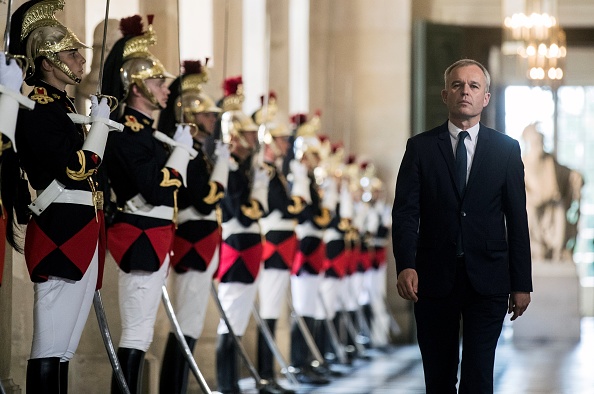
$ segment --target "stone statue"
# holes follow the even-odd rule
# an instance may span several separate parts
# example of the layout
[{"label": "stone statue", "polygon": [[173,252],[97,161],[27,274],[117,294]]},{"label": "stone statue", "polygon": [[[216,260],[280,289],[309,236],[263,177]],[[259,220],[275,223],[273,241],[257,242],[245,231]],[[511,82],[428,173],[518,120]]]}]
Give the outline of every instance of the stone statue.
[{"label": "stone statue", "polygon": [[[96,93],[99,79],[99,72],[103,39],[104,20],[95,27],[93,37],[92,57],[91,66],[89,74],[82,78],[82,82],[77,87],[75,98],[77,99],[76,106],[79,110],[84,107],[84,101],[88,100],[89,96]],[[117,40],[122,37],[119,26],[120,21],[116,19],[108,19],[105,53],[105,59]],[[88,112],[88,108],[82,111],[84,113]]]},{"label": "stone statue", "polygon": [[579,216],[579,206],[581,194],[581,189],[584,183],[583,178],[580,173],[558,163],[552,155],[544,151],[543,136],[537,129],[537,124],[531,124],[524,129],[522,136],[527,148],[523,156],[527,197],[527,208],[532,254],[534,260],[558,262],[573,262],[572,257],[577,235],[577,227]]}]

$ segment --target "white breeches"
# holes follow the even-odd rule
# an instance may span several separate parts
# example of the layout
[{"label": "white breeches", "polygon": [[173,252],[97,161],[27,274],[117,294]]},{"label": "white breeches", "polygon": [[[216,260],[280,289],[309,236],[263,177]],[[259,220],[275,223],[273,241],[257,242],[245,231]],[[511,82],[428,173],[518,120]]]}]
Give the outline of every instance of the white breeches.
[{"label": "white breeches", "polygon": [[342,309],[348,311],[354,311],[359,308],[358,299],[358,295],[360,292],[363,277],[361,273],[353,273],[352,275],[343,277],[341,280],[341,285],[342,289],[340,293],[341,293],[342,297]]},{"label": "white breeches", "polygon": [[[250,318],[257,289],[255,283],[248,284],[237,282],[230,282],[228,283],[219,283],[218,288],[218,297],[229,321],[234,334],[241,337],[245,332]],[[221,317],[217,331],[219,335],[229,333],[228,329],[223,319]]]},{"label": "white breeches", "polygon": [[158,271],[154,272],[140,271],[133,271],[129,274],[119,269],[119,300],[122,332],[119,347],[137,349],[146,352],[152,342],[156,317],[162,293],[162,287],[165,282],[169,265],[169,255],[167,255],[164,262]]},{"label": "white breeches", "polygon": [[320,289],[320,285],[322,278],[322,274],[315,275],[304,272],[299,275],[300,276],[291,275],[291,287],[293,306],[297,314],[303,317],[310,317],[315,318],[317,314],[319,299],[318,293]]},{"label": "white breeches", "polygon": [[332,319],[335,317],[337,310],[338,299],[340,288],[340,282],[338,278],[332,277],[324,277],[321,281],[320,288],[322,299],[324,304],[318,303],[320,307],[316,316],[316,319]]},{"label": "white breeches", "polygon": [[284,270],[271,268],[269,269],[261,269],[258,277],[259,311],[262,319],[279,319],[289,286],[290,274],[290,270]]},{"label": "white breeches", "polygon": [[218,246],[212,260],[204,272],[193,270],[179,274],[175,272],[171,272],[174,297],[173,303],[175,312],[182,331],[184,335],[195,339],[199,338],[203,330],[209,297],[211,290],[213,275],[218,265],[219,257],[219,249]]},{"label": "white breeches", "polygon": [[91,262],[86,272],[80,281],[73,281],[61,278],[51,277],[45,282],[34,284],[34,310],[33,323],[34,329],[30,359],[53,357],[60,357],[62,362],[68,361],[73,357],[79,343],[91,306],[97,281],[99,267],[98,262],[98,251],[97,246]]}]

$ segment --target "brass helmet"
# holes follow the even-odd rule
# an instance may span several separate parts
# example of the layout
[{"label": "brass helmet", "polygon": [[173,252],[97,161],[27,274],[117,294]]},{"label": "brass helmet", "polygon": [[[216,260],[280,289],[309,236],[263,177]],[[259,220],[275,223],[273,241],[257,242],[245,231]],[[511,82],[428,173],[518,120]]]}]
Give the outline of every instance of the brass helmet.
[{"label": "brass helmet", "polygon": [[241,145],[245,148],[249,148],[249,144],[246,139],[242,136],[242,132],[257,132],[258,128],[251,118],[242,112],[242,104],[244,100],[243,91],[243,84],[241,76],[227,78],[223,84],[225,95],[223,99],[223,113],[221,119],[221,130],[224,143],[230,143],[232,136],[238,137]]},{"label": "brass helmet", "polygon": [[315,114],[310,120],[307,120],[307,116],[303,114],[296,114],[291,118],[296,130],[294,146],[295,159],[300,160],[309,153],[320,154],[322,145],[321,141],[317,135],[321,128],[321,122],[320,120],[321,112],[317,110]]},{"label": "brass helmet", "polygon": [[120,19],[120,29],[124,37],[115,43],[105,62],[105,70],[106,80],[115,85],[119,83],[115,79],[114,73],[119,74],[120,86],[106,86],[110,83],[103,84],[110,90],[110,94],[121,100],[127,99],[132,84],[138,86],[143,93],[154,105],[159,106],[158,101],[145,84],[145,80],[150,79],[175,78],[165,68],[161,62],[147,48],[156,44],[156,34],[152,27],[153,15],[147,17],[149,25],[146,31],[143,31],[142,18],[138,15]]},{"label": "brass helmet", "polygon": [[[187,60],[183,62],[183,72],[180,89],[182,94],[176,97],[175,108],[183,107],[184,116],[192,120],[194,114],[205,113],[221,113],[222,111],[208,95],[202,91],[202,84],[208,82],[208,74],[206,66],[208,62],[208,57],[203,64],[200,60],[195,61],[191,60]],[[177,122],[184,122],[180,117],[181,112],[177,110],[175,114]]]},{"label": "brass helmet", "polygon": [[291,131],[285,121],[282,121],[285,117],[278,111],[277,98],[275,91],[270,91],[267,99],[263,94],[260,98],[261,102],[261,107],[251,116],[259,127],[258,134],[258,139],[261,145],[265,145],[269,146],[277,157],[283,154],[274,141],[275,137],[291,137]]},{"label": "brass helmet", "polygon": [[35,60],[44,57],[63,72],[75,83],[80,83],[81,79],[74,74],[67,65],[58,58],[58,53],[64,51],[90,47],[81,42],[73,32],[56,19],[55,12],[63,10],[65,2],[64,0],[34,0],[23,4],[13,15],[13,26],[11,30],[12,41],[10,51],[15,54],[21,54],[26,56],[29,62],[29,67],[26,71],[26,80],[28,84],[34,84],[32,80],[35,73]]}]

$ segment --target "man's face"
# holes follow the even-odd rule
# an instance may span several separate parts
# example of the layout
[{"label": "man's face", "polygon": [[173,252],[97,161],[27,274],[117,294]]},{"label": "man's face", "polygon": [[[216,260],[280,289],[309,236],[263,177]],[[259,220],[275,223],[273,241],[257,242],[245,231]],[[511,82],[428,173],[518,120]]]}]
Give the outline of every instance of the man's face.
[{"label": "man's face", "polygon": [[[71,49],[73,50],[62,51],[57,54],[59,60],[63,62],[72,72],[77,78],[82,78],[84,71],[84,65],[86,62],[85,58],[78,52],[78,49]],[[73,84],[74,81],[63,72],[56,67],[54,67],[55,73],[56,78],[60,81],[66,84]]]},{"label": "man's face", "polygon": [[168,88],[166,79],[162,78],[152,78],[150,79],[146,79],[144,82],[148,90],[151,92],[161,108],[165,108],[166,106],[168,97],[170,92]]},{"label": "man's face", "polygon": [[209,135],[214,132],[215,126],[217,119],[217,113],[211,112],[202,112],[200,113],[194,114],[194,121],[197,125],[202,126],[202,129],[206,131]]},{"label": "man's face", "polygon": [[[257,146],[258,141],[257,136],[257,132],[246,132],[244,131],[240,133],[242,135],[235,134],[231,135],[230,148],[231,153],[244,160],[252,154],[255,150]],[[245,143],[248,146],[244,146]]]},{"label": "man's face", "polygon": [[289,141],[289,137],[287,136],[283,136],[285,137],[273,137],[273,140],[277,147],[279,152],[279,155],[282,157],[286,156],[288,150],[290,146]]},{"label": "man's face", "polygon": [[468,65],[455,68],[447,79],[446,83],[446,87],[442,92],[442,99],[448,108],[450,120],[468,121],[480,116],[483,109],[489,103],[490,93],[486,93],[486,79],[484,74],[478,66],[474,65]]}]

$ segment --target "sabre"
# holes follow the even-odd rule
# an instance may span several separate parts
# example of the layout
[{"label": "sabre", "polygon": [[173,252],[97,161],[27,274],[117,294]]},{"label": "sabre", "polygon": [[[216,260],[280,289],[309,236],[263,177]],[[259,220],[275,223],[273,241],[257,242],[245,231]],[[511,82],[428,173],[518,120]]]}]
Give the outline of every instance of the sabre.
[{"label": "sabre", "polygon": [[258,156],[258,164],[263,166],[264,160],[264,151],[263,146],[266,142],[266,131],[268,120],[268,116],[269,108],[268,108],[270,93],[269,86],[270,64],[270,23],[269,16],[267,13],[267,18],[265,32],[265,51],[266,49],[265,58],[265,70],[264,80],[266,84],[264,98],[262,105],[262,122],[259,126],[258,131],[259,148],[260,150]]},{"label": "sabre", "polygon": [[217,291],[213,282],[211,282],[211,294],[220,314],[226,325],[228,329],[229,333],[231,337],[238,349],[241,357],[253,378],[254,378],[256,383],[256,387],[259,388],[264,386],[268,383],[266,380],[262,379],[251,361],[247,352],[240,339],[236,335],[233,330],[230,322],[218,297]]},{"label": "sabre", "polygon": [[183,71],[181,49],[181,39],[180,30],[179,26],[181,26],[180,9],[180,1],[178,0],[177,3],[177,9],[178,27],[177,31],[178,47],[179,69],[179,76],[180,80],[179,87],[179,100],[180,98],[179,107],[179,121],[178,125],[185,126],[189,126],[191,130],[191,135],[195,136],[199,131],[197,123],[187,122],[184,121],[183,94],[182,83],[183,75]]},{"label": "sabre", "polygon": [[96,290],[94,294],[93,302],[101,334],[113,371],[115,375],[121,392],[125,394],[130,394],[130,392],[127,384],[112,341],[103,304],[99,290]]},{"label": "sabre", "polygon": [[113,96],[105,95],[101,94],[102,88],[102,82],[104,71],[104,61],[106,49],[106,42],[108,22],[109,16],[110,0],[106,0],[106,8],[104,20],[103,33],[103,40],[101,49],[98,82],[96,95],[99,102],[102,98],[106,98],[111,111],[113,112],[118,106],[118,99]]},{"label": "sabre", "polygon": [[210,389],[199,369],[197,364],[187,343],[178,321],[176,317],[165,284],[162,287],[162,300],[167,314],[171,323],[174,328],[174,334],[183,352],[185,358],[189,365],[192,372],[196,378],[204,394],[210,394],[214,393]]},{"label": "sabre", "polygon": [[274,339],[270,330],[267,324],[263,320],[259,314],[257,306],[254,304],[252,309],[252,313],[255,319],[257,324],[261,330],[263,334],[269,348],[272,352],[279,363],[283,372],[291,383],[296,386],[299,386],[299,382],[291,371],[292,369],[284,358]]},{"label": "sabre", "polygon": [[355,327],[350,315],[349,315],[345,305],[340,297],[338,297],[341,303],[342,308],[340,312],[343,323],[344,323],[349,334],[353,339],[354,344],[357,351],[361,354],[365,354],[366,350],[364,346],[357,340],[358,334]]},{"label": "sabre", "polygon": [[14,55],[9,53],[10,37],[12,0],[6,0],[7,8],[7,13],[5,30],[4,37],[4,52],[6,59],[6,65],[9,65],[10,59],[14,59],[19,65],[19,66],[23,71],[23,78],[26,73],[26,71],[29,67],[29,61],[27,57],[22,55]]}]

